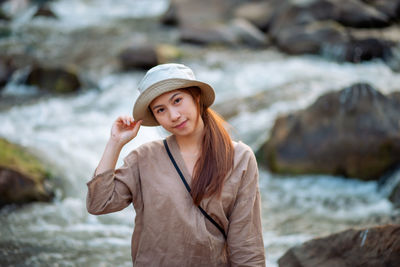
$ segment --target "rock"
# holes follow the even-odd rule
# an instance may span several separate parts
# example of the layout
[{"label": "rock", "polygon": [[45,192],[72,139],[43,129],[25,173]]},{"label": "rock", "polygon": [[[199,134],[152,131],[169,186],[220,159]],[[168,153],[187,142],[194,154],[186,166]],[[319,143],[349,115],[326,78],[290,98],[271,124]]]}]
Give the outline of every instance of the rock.
[{"label": "rock", "polygon": [[122,66],[123,70],[140,69],[148,69],[155,66],[159,64],[159,63],[155,46],[149,45],[145,45],[141,46],[136,46],[125,49],[119,54],[119,60]]},{"label": "rock", "polygon": [[268,40],[266,35],[259,29],[251,23],[245,19],[234,19],[230,24],[231,31],[232,31],[235,36],[236,34],[236,39],[238,43],[246,45],[250,47],[254,47],[256,48],[261,47],[265,47],[269,44],[269,40]]},{"label": "rock", "polygon": [[146,70],[159,64],[178,60],[182,56],[182,52],[176,47],[171,45],[163,44],[154,45],[146,44],[134,46],[124,49],[119,55],[119,60],[121,65],[124,70],[138,69],[142,69]]},{"label": "rock", "polygon": [[182,51],[176,47],[172,45],[166,44],[160,44],[156,46],[156,53],[160,64],[163,63],[174,62],[181,58],[183,55]]},{"label": "rock", "polygon": [[234,19],[230,23],[210,26],[181,26],[180,37],[180,41],[200,45],[222,45],[236,47],[240,45],[244,45],[257,48],[262,47],[266,47],[269,43],[267,36],[256,27],[249,22],[243,19]]},{"label": "rock", "polygon": [[[0,21],[10,21],[11,19],[2,9],[0,5]],[[1,6],[1,1],[0,4]]]},{"label": "rock", "polygon": [[395,91],[397,92],[393,92],[387,96],[390,98],[397,104],[395,105],[399,105],[400,107],[400,91]]},{"label": "rock", "polygon": [[11,77],[13,73],[16,69],[13,59],[10,57],[0,57],[0,91],[7,83]]},{"label": "rock", "polygon": [[33,16],[34,17],[42,17],[53,18],[57,18],[57,16],[51,9],[48,5],[41,5],[38,9]]},{"label": "rock", "polygon": [[298,3],[295,1],[287,2],[286,6],[282,8],[280,14],[277,15],[271,23],[271,30],[273,34],[277,34],[281,28],[287,27],[291,25],[301,25],[311,23],[317,21],[335,21],[347,27],[362,28],[377,28],[386,27],[390,25],[388,17],[374,8],[363,3],[357,0],[342,1],[338,0],[312,0],[310,1],[301,1]]},{"label": "rock", "polygon": [[206,0],[202,1],[188,0],[176,0],[170,2],[170,7],[162,19],[162,23],[170,25],[178,25],[180,33],[180,41],[200,45],[222,45],[235,46],[239,44],[246,44],[258,46],[267,39],[261,36],[258,30],[248,23],[240,22],[235,21],[231,23],[232,11],[241,1],[215,0]]},{"label": "rock", "polygon": [[390,170],[381,177],[378,181],[378,189],[380,193],[381,194],[389,199],[395,206],[400,207],[400,166],[395,166],[396,167],[392,169],[394,170]]},{"label": "rock", "polygon": [[169,6],[167,10],[160,20],[162,24],[172,26],[176,26],[179,24],[178,17],[177,8],[173,1],[171,1]]},{"label": "rock", "polygon": [[234,11],[234,16],[238,18],[247,20],[253,24],[261,30],[265,32],[269,29],[270,22],[274,12],[276,12],[275,5],[270,3],[272,1],[263,1],[259,2],[248,2],[244,4],[237,7]]},{"label": "rock", "polygon": [[66,93],[75,92],[79,90],[81,86],[81,82],[76,72],[72,69],[61,67],[54,67],[34,66],[28,75],[26,82],[26,84],[36,86],[40,89],[48,92],[55,93]]},{"label": "rock", "polygon": [[387,225],[357,230],[351,229],[322,238],[317,238],[304,243],[298,246],[289,249],[278,261],[279,267],[312,267],[316,266],[333,267],[365,267],[388,266],[400,266],[400,225]]},{"label": "rock", "polygon": [[54,197],[48,184],[49,174],[41,162],[36,158],[21,147],[10,143],[4,139],[0,139],[0,207],[9,204],[20,204],[35,201],[50,201]]},{"label": "rock", "polygon": [[223,0],[205,0],[201,1],[191,0],[171,0],[170,3],[169,11],[167,16],[164,20],[176,22],[180,26],[194,26],[201,27],[207,25],[213,25],[220,24],[229,20],[229,11],[233,1]]},{"label": "rock", "polygon": [[232,32],[227,25],[221,24],[220,25],[206,26],[196,26],[186,25],[180,27],[180,41],[193,44],[202,45],[227,45],[232,46],[237,44],[237,38],[236,34]]},{"label": "rock", "polygon": [[283,51],[290,54],[302,54],[306,53],[317,54],[321,53],[327,47],[343,46],[343,43],[347,43],[349,38],[344,27],[337,23],[333,22],[326,22],[322,23],[317,22],[304,25],[296,25],[282,29],[276,37],[275,35],[275,44]]},{"label": "rock", "polygon": [[393,190],[389,197],[389,200],[393,203],[394,203],[395,206],[400,207],[400,182]]},{"label": "rock", "polygon": [[368,84],[355,84],[338,92],[328,93],[318,98],[314,104],[299,112],[277,118],[274,125],[269,139],[257,153],[260,163],[269,167],[272,172],[296,174],[317,173],[339,175],[367,180],[376,180],[388,170],[400,163],[400,107],[395,101],[379,92]]},{"label": "rock", "polygon": [[358,40],[354,40],[349,43],[345,46],[344,59],[347,61],[356,63],[359,62],[379,58],[385,59],[390,58],[392,54],[391,49],[392,44],[386,41],[373,38],[367,38],[369,39]]},{"label": "rock", "polygon": [[384,14],[392,21],[395,22],[400,16],[400,0],[361,0],[366,4],[370,5]]},{"label": "rock", "polygon": [[366,39],[352,39],[345,42],[329,43],[321,43],[321,54],[327,57],[342,61],[346,61],[350,62],[357,63],[370,60],[379,58],[385,60],[390,60],[392,56],[392,46],[395,45],[391,42],[371,37]]},{"label": "rock", "polygon": [[[355,62],[359,62],[376,58],[389,59],[392,55],[391,49],[398,41],[398,37],[392,42],[383,35],[378,36],[377,31],[366,32],[365,29],[379,29],[389,26],[395,22],[385,13],[377,9],[372,5],[356,0],[347,1],[331,0],[312,0],[308,1],[285,1],[284,4],[278,4],[274,1],[272,1],[276,11],[275,15],[268,15],[269,35],[276,46],[283,51],[290,54],[301,54],[305,53],[320,54],[340,60]],[[363,38],[358,37],[362,31]]]}]

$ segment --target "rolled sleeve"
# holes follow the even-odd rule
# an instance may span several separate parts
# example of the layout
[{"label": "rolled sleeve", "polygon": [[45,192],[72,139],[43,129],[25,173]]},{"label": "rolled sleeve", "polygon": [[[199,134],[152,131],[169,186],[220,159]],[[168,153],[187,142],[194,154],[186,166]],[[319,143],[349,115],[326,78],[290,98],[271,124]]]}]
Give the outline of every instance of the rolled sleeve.
[{"label": "rolled sleeve", "polygon": [[88,191],[86,200],[86,204],[88,212],[96,215],[109,213],[118,211],[123,209],[131,203],[140,202],[139,174],[137,160],[137,153],[130,153],[124,160],[123,166],[115,170],[108,170],[95,176],[87,183]]}]

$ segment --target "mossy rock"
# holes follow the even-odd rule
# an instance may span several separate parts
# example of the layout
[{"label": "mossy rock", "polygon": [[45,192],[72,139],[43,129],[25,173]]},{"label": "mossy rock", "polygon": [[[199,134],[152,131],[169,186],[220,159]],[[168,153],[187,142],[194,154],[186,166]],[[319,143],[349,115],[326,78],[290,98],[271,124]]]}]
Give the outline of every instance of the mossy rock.
[{"label": "mossy rock", "polygon": [[53,194],[46,184],[49,180],[51,176],[42,163],[34,156],[21,147],[11,143],[4,139],[0,138],[0,207],[1,207],[7,204],[20,204],[35,201],[51,201]]},{"label": "mossy rock", "polygon": [[81,87],[81,82],[75,69],[74,68],[58,67],[50,68],[52,67],[34,66],[28,76],[26,82],[28,85],[32,85],[36,86],[40,89],[50,92],[55,93],[66,93],[77,92]]}]

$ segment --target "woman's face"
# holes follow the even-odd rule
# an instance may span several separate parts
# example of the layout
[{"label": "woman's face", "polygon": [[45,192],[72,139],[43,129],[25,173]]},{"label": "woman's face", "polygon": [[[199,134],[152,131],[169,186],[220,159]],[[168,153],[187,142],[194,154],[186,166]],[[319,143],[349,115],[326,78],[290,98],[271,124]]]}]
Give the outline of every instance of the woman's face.
[{"label": "woman's face", "polygon": [[178,89],[179,90],[170,91],[159,96],[152,101],[149,106],[153,113],[155,118],[164,129],[177,136],[187,136],[195,133],[203,129],[203,121],[199,115],[198,104],[199,99],[194,99],[190,93],[186,90]]}]

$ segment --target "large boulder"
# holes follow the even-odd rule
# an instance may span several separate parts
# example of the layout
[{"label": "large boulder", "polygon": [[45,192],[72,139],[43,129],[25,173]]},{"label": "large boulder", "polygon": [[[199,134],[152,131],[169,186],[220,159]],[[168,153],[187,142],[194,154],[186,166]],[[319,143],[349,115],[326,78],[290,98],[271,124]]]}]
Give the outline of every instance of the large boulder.
[{"label": "large boulder", "polygon": [[261,163],[267,165],[271,171],[279,173],[301,174],[308,173],[320,173],[359,178],[365,180],[377,179],[384,173],[400,163],[400,106],[397,101],[382,94],[368,84],[356,84],[336,92],[330,92],[320,97],[309,107],[296,113],[279,117],[275,122],[268,141],[263,145],[257,153]]},{"label": "large boulder", "polygon": [[0,139],[0,207],[9,204],[20,204],[35,201],[51,201],[53,194],[49,183],[50,175],[44,166],[38,159],[21,147],[10,143],[4,139]]},{"label": "large boulder", "polygon": [[67,93],[74,92],[78,91],[81,87],[81,82],[76,71],[72,68],[60,67],[51,67],[37,66],[33,66],[26,80],[26,84],[36,86],[41,90],[53,93]]},{"label": "large boulder", "polygon": [[159,64],[165,63],[179,59],[182,55],[181,51],[178,48],[171,45],[163,44],[154,45],[148,44],[144,44],[140,45],[135,45],[124,49],[120,52],[119,57],[119,61],[121,66],[123,70],[142,69],[146,70]]},{"label": "large boulder", "polygon": [[375,227],[359,230],[351,229],[322,238],[317,238],[290,249],[278,260],[279,267],[313,267],[317,266],[332,267],[365,267],[388,266],[400,266],[400,225],[386,225],[384,226]]}]

